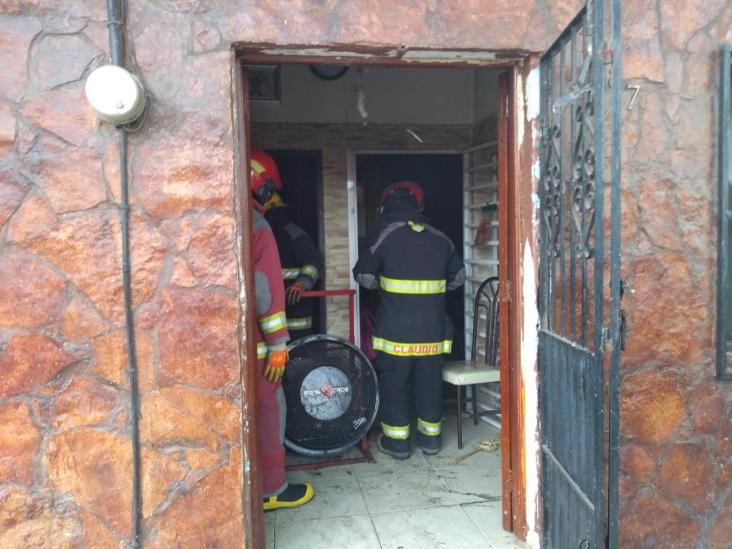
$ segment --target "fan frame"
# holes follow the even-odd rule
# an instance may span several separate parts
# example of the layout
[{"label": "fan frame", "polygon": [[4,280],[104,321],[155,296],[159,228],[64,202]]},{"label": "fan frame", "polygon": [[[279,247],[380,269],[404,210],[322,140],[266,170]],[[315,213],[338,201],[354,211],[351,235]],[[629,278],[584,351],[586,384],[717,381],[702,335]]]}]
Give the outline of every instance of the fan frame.
[{"label": "fan frame", "polygon": [[[352,441],[336,448],[315,450],[303,446],[287,438],[285,428],[284,445],[289,449],[307,457],[326,458],[340,456],[352,448],[357,446],[361,440],[366,435],[373,425],[377,416],[380,402],[379,397],[379,381],[374,366],[362,350],[346,339],[326,334],[315,334],[298,339],[288,345],[288,353],[313,342],[330,342],[340,344],[349,348],[357,354],[369,366],[368,370],[374,381],[375,392],[373,410],[366,422],[367,426],[358,436],[354,436]],[[349,381],[353,386],[353,382],[349,377]],[[297,387],[298,394],[301,387]],[[327,366],[336,367],[332,365]]]}]

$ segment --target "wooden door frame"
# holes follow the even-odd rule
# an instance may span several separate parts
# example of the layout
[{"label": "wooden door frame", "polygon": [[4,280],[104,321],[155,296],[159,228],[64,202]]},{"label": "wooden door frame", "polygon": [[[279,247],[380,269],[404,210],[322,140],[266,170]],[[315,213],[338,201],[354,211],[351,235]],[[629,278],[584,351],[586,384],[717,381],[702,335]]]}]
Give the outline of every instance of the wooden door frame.
[{"label": "wooden door frame", "polygon": [[240,61],[236,52],[232,50],[231,61],[233,109],[234,179],[235,187],[234,206],[238,247],[238,263],[240,287],[240,311],[237,330],[240,360],[242,366],[240,375],[241,391],[242,491],[241,491],[243,546],[250,548],[264,547],[264,522],[262,505],[263,493],[261,467],[259,458],[257,376],[256,369],[247,366],[256,363],[256,345],[254,295],[254,273],[252,257],[252,207],[249,189],[248,159],[250,155],[250,114],[247,82],[243,77]]},{"label": "wooden door frame", "polygon": [[502,503],[503,529],[516,533],[521,538],[526,539],[524,463],[520,458],[523,435],[523,413],[520,396],[522,392],[521,378],[517,368],[519,323],[520,317],[516,290],[519,286],[516,242],[517,230],[516,216],[517,208],[517,196],[515,184],[514,145],[515,127],[513,121],[514,102],[513,94],[514,78],[513,69],[499,75],[498,88],[498,165],[499,243],[500,360],[502,471]]},{"label": "wooden door frame", "polygon": [[524,319],[522,252],[525,238],[532,239],[531,195],[533,191],[531,176],[533,152],[518,142],[522,133],[524,141],[531,138],[523,132],[516,133],[517,123],[526,125],[518,98],[521,91],[520,67],[524,65],[525,55],[514,52],[499,53],[489,52],[497,61],[483,63],[465,62],[457,54],[454,61],[405,61],[379,49],[354,50],[352,56],[341,53],[330,55],[324,53],[299,55],[293,53],[302,47],[283,48],[283,54],[271,54],[271,45],[251,46],[232,50],[232,85],[234,133],[234,162],[236,190],[235,207],[238,223],[241,309],[239,329],[242,366],[242,408],[243,480],[242,497],[244,541],[246,547],[260,547],[264,545],[264,521],[260,502],[262,497],[261,465],[258,458],[256,403],[256,372],[245,365],[254,363],[256,355],[254,330],[253,281],[251,255],[251,199],[248,190],[248,170],[250,115],[246,86],[241,67],[242,63],[273,63],[379,65],[394,67],[505,68],[509,76],[507,87],[508,110],[499,109],[499,149],[503,147],[505,162],[499,169],[499,203],[508,205],[499,209],[499,228],[506,227],[506,238],[499,238],[499,277],[502,282],[501,302],[508,305],[501,308],[501,370],[503,527],[525,540],[528,533],[526,510],[526,461],[524,407],[525,402],[521,363],[530,357],[522,357],[520,348]]}]

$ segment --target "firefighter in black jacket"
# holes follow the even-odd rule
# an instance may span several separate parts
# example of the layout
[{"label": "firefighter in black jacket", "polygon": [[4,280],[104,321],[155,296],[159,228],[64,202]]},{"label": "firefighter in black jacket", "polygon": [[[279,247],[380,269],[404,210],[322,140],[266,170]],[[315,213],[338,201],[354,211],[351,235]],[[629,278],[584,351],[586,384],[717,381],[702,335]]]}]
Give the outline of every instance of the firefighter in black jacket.
[{"label": "firefighter in black jacket", "polygon": [[[265,205],[265,217],[272,229],[278,246],[286,294],[286,304],[287,328],[293,341],[313,333],[313,315],[314,299],[302,299],[302,293],[312,289],[318,281],[324,260],[318,249],[308,234],[291,220],[287,206],[276,191]],[[281,188],[280,176],[275,163],[271,156],[260,149],[252,148],[252,157],[268,167],[275,175]]]},{"label": "firefighter in black jacket", "polygon": [[453,244],[447,236],[429,224],[421,213],[424,195],[418,184],[404,181],[388,186],[380,196],[381,216],[376,236],[367,251],[359,259],[352,273],[358,283],[368,289],[380,289],[380,306],[375,321],[373,348],[379,353],[375,363],[380,377],[380,409],[383,431],[378,444],[381,451],[399,459],[407,459],[410,455],[410,440],[409,379],[413,374],[417,417],[417,440],[424,453],[432,455],[440,451],[441,403],[443,355],[451,351],[452,327],[445,311],[445,292],[460,287],[465,281],[465,268]]}]

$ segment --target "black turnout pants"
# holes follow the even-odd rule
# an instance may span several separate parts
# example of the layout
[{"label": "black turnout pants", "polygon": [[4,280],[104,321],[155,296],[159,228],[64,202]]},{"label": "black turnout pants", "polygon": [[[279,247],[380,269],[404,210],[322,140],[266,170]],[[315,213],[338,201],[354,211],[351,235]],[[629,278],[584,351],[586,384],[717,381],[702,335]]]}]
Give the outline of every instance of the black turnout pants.
[{"label": "black turnout pants", "polygon": [[413,412],[409,408],[411,390],[410,383],[413,379],[417,418],[427,422],[439,423],[441,419],[442,397],[442,369],[444,362],[443,354],[424,357],[398,357],[380,352],[376,360],[376,367],[379,374],[380,414],[382,423],[396,427],[410,426]]}]

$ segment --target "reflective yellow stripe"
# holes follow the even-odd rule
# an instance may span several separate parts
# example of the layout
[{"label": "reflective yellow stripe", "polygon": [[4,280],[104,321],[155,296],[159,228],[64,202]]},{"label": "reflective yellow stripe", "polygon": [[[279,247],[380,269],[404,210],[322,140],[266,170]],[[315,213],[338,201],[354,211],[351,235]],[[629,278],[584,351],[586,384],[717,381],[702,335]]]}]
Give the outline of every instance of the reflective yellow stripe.
[{"label": "reflective yellow stripe", "polygon": [[428,422],[419,418],[418,417],[417,423],[417,427],[418,431],[426,435],[431,436],[437,436],[441,434],[441,422]]},{"label": "reflective yellow stripe", "polygon": [[280,312],[273,315],[260,319],[259,323],[262,330],[265,334],[271,334],[287,327],[286,318],[284,312]]},{"label": "reflective yellow stripe", "polygon": [[446,340],[441,342],[427,343],[401,343],[389,341],[378,337],[373,337],[373,349],[379,351],[396,356],[430,356],[450,353],[452,346],[452,340]]},{"label": "reflective yellow stripe", "polygon": [[264,166],[258,161],[251,158],[250,163],[251,166],[257,174],[262,174],[265,170]]},{"label": "reflective yellow stripe", "polygon": [[313,280],[317,280],[319,276],[319,271],[316,266],[310,265],[305,265],[301,270],[301,274],[306,275],[313,279]]},{"label": "reflective yellow stripe", "polygon": [[420,233],[425,230],[425,229],[424,225],[416,223],[412,221],[408,221],[409,226],[416,232]]},{"label": "reflective yellow stripe", "polygon": [[416,280],[396,279],[380,276],[381,288],[390,293],[405,294],[438,294],[445,293],[446,289],[446,279],[436,280]]},{"label": "reflective yellow stripe", "polygon": [[263,359],[267,357],[268,351],[268,347],[266,343],[264,342],[259,342],[257,345],[257,358],[259,359]]},{"label": "reflective yellow stripe", "polygon": [[284,280],[292,280],[297,279],[301,272],[299,268],[282,268],[282,276]]},{"label": "reflective yellow stripe", "polygon": [[409,425],[405,426],[392,426],[382,422],[381,424],[383,431],[386,436],[390,438],[403,440],[409,438],[409,432],[410,428]]},{"label": "reflective yellow stripe", "polygon": [[308,329],[312,327],[312,317],[305,317],[301,318],[287,318],[287,329],[299,330]]}]

